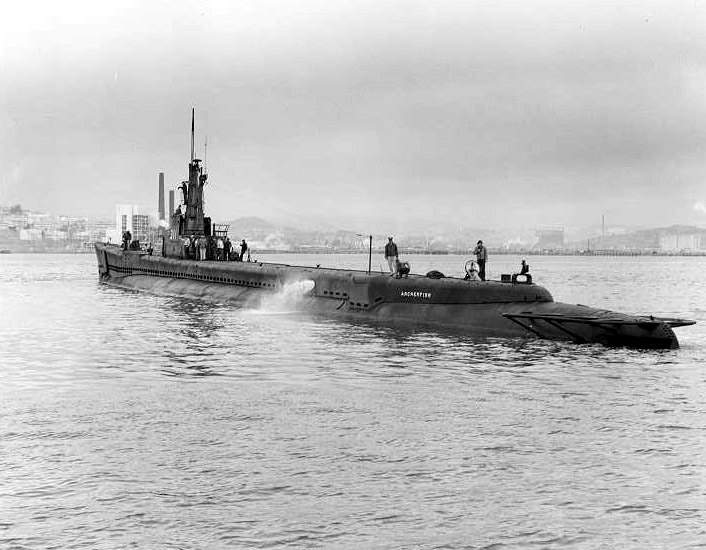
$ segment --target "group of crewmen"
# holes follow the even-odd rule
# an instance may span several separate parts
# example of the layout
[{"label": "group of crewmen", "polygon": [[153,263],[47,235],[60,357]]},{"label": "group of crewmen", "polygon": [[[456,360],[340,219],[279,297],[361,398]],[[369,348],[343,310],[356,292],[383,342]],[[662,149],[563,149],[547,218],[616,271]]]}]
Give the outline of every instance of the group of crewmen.
[{"label": "group of crewmen", "polygon": [[[486,281],[486,264],[488,257],[488,252],[482,240],[478,240],[473,252],[476,257],[475,262],[470,261],[467,265],[465,280],[475,280]],[[384,256],[388,263],[391,276],[401,277],[409,273],[409,265],[405,262],[400,262],[397,245],[394,243],[392,235],[390,236],[384,250]],[[529,271],[529,265],[523,257],[521,264],[520,275],[528,275]]]},{"label": "group of crewmen", "polygon": [[[390,270],[391,276],[403,276],[410,272],[407,262],[400,262],[397,245],[394,243],[392,235],[390,236],[384,250],[384,255]],[[485,281],[486,274],[485,269],[488,254],[487,249],[484,245],[482,240],[478,240],[477,245],[472,253],[475,254],[478,267],[476,270],[475,264],[471,262],[470,267],[467,273],[466,279],[478,279]],[[406,273],[400,272],[406,269]]]},{"label": "group of crewmen", "polygon": [[[133,240],[131,232],[128,230],[122,233],[122,244],[121,246],[123,250],[141,250],[141,246],[139,240]],[[151,243],[150,246],[151,249]]]},{"label": "group of crewmen", "polygon": [[239,246],[231,242],[228,236],[223,237],[205,236],[196,236],[192,234],[190,237],[184,239],[183,243],[184,247],[184,254],[187,259],[203,261],[207,260],[226,261],[251,261],[250,251],[244,238]]},{"label": "group of crewmen", "polygon": [[408,262],[401,262],[399,258],[397,246],[392,237],[390,236],[384,250],[385,259],[387,260],[390,271],[390,275],[398,278],[407,277],[410,271],[410,267]]},{"label": "group of crewmen", "polygon": [[[385,259],[387,260],[391,276],[404,276],[409,272],[409,268],[405,261],[400,263],[397,245],[394,243],[392,235],[390,236],[384,250]],[[479,279],[485,282],[485,267],[488,255],[487,248],[483,245],[483,241],[479,240],[476,247],[473,252],[476,256],[476,260],[478,265],[478,269],[475,268],[475,264],[471,261],[470,268],[467,273],[466,279]],[[400,273],[406,269],[407,273]]]},{"label": "group of crewmen", "polygon": [[[487,248],[484,245],[482,240],[479,240],[473,252],[475,254],[478,267],[477,270],[473,261],[471,262],[466,274],[465,280],[477,280],[486,281],[486,274],[485,269],[488,256]],[[527,276],[528,279],[531,283],[531,276],[529,276],[529,271],[530,267],[525,258],[522,257],[519,275]]]}]

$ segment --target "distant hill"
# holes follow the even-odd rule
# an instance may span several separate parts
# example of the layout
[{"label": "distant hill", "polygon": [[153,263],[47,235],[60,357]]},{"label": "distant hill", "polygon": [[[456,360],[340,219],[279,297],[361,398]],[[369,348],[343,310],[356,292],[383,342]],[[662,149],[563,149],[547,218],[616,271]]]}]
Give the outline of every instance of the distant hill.
[{"label": "distant hill", "polygon": [[[244,238],[256,248],[264,249],[293,250],[309,247],[325,249],[364,250],[368,245],[368,237],[349,230],[334,227],[322,228],[314,222],[309,226],[305,224],[285,224],[277,223],[255,216],[248,216],[229,221],[231,239],[238,240]],[[688,225],[673,225],[666,227],[630,230],[620,228],[620,233],[608,234],[603,238],[595,235],[566,241],[562,249],[567,250],[657,250],[665,251],[706,249],[706,228]],[[422,250],[431,252],[470,251],[478,239],[483,239],[487,246],[499,249],[507,246],[507,242],[530,243],[534,237],[532,231],[512,229],[500,230],[460,227],[453,231],[421,232],[412,223],[408,231],[394,234],[395,241],[402,250]],[[387,241],[387,234],[373,234],[373,248],[378,251]]]},{"label": "distant hill", "polygon": [[251,216],[228,221],[230,225],[229,235],[235,238],[246,238],[255,239],[281,230],[278,226],[268,221],[258,217]]}]

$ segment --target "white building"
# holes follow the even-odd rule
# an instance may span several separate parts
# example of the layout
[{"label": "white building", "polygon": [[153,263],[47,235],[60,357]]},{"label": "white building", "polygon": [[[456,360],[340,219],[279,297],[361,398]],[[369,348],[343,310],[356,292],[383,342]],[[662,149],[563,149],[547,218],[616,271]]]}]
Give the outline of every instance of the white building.
[{"label": "white building", "polygon": [[119,244],[122,242],[122,236],[125,231],[130,231],[133,240],[138,240],[145,243],[149,240],[151,223],[149,215],[140,212],[139,206],[127,204],[116,204],[115,225],[114,229],[106,231],[106,236],[112,243]]},{"label": "white building", "polygon": [[701,234],[692,233],[686,233],[682,234],[664,234],[659,236],[659,246],[662,251],[675,252],[682,251],[703,250],[706,246],[706,241]]}]

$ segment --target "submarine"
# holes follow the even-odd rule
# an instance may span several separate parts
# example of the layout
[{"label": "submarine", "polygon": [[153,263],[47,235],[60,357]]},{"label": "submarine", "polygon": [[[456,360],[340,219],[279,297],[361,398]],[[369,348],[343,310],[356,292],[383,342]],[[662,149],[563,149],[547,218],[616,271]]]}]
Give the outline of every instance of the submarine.
[{"label": "submarine", "polygon": [[180,185],[186,210],[170,213],[170,230],[155,250],[144,251],[135,243],[123,242],[123,246],[99,242],[94,243],[100,282],[111,286],[160,294],[229,303],[243,307],[257,307],[269,298],[290,288],[296,289],[297,299],[290,304],[295,310],[328,317],[458,332],[468,335],[572,341],[579,344],[596,343],[608,346],[653,349],[676,349],[679,344],[673,329],[694,324],[693,320],[647,316],[636,316],[593,307],[556,302],[548,290],[534,282],[529,274],[506,275],[499,281],[468,280],[445,276],[437,271],[421,274],[391,275],[364,270],[296,266],[279,263],[240,261],[195,260],[189,252],[188,239],[225,237],[228,232],[204,215],[204,190],[208,177],[201,160],[194,158],[194,113],[192,109],[191,156],[188,166],[189,179]]}]

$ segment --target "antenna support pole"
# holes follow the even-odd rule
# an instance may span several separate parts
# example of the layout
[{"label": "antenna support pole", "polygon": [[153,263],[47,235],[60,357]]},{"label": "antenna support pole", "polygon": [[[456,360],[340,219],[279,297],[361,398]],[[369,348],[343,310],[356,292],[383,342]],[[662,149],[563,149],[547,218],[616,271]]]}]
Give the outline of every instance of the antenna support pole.
[{"label": "antenna support pole", "polygon": [[368,275],[372,274],[371,273],[371,269],[372,253],[372,242],[373,238],[372,235],[369,235],[369,256]]}]

